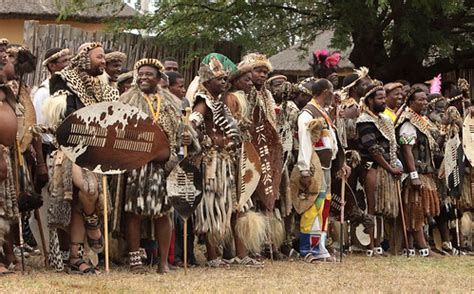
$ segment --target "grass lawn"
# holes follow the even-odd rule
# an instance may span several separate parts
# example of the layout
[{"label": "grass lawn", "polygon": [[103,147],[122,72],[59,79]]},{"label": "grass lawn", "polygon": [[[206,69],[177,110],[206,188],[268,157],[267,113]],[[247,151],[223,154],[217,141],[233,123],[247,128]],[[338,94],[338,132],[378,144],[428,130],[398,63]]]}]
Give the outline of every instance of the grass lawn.
[{"label": "grass lawn", "polygon": [[267,262],[265,269],[253,269],[236,266],[226,269],[190,268],[186,276],[182,268],[165,275],[157,275],[154,269],[150,269],[150,273],[145,275],[133,275],[127,272],[125,268],[112,269],[111,273],[98,276],[85,276],[71,275],[38,269],[24,276],[20,273],[8,276],[0,277],[0,293],[123,293],[216,292],[220,293],[287,292],[317,292],[322,290],[324,293],[339,292],[405,292],[416,293],[439,292],[474,293],[474,257],[410,258],[400,256],[383,258],[368,258],[361,256],[351,256],[344,259],[343,263],[308,264],[301,261]]}]

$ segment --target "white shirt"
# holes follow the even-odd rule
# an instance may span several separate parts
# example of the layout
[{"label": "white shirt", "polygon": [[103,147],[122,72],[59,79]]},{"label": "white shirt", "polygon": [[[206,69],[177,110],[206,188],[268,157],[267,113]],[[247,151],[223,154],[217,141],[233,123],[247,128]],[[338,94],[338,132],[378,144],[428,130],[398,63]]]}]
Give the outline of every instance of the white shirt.
[{"label": "white shirt", "polygon": [[[310,169],[311,157],[313,153],[318,150],[331,149],[332,151],[332,160],[334,160],[337,154],[338,149],[337,142],[336,134],[332,127],[329,127],[330,136],[322,136],[318,145],[321,146],[315,147],[312,141],[310,132],[307,126],[309,122],[313,119],[312,115],[307,111],[303,111],[298,118],[298,137],[299,141],[298,160],[297,164],[300,171],[309,171]],[[323,168],[324,169],[329,169],[331,168]]]},{"label": "white shirt", "polygon": [[[42,82],[39,88],[34,92],[33,101],[34,108],[35,108],[37,123],[42,125],[47,124],[47,123],[43,114],[43,105],[46,99],[49,98],[50,94],[49,85],[49,79],[46,79],[46,80]],[[42,134],[42,142],[45,143],[49,143],[53,142],[54,137],[50,134]]]}]

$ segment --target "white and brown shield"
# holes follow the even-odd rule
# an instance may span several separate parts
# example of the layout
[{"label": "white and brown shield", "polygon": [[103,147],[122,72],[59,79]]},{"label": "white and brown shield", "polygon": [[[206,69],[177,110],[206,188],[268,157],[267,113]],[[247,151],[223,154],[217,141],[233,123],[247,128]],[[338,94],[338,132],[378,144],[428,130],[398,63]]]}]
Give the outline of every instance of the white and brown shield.
[{"label": "white and brown shield", "polygon": [[183,219],[188,219],[197,207],[202,198],[202,176],[199,169],[192,160],[186,157],[172,170],[167,179],[167,191],[169,200],[174,208]]},{"label": "white and brown shield", "polygon": [[265,208],[270,211],[273,210],[278,194],[283,170],[283,150],[278,133],[269,121],[262,114],[259,107],[257,105],[254,111],[253,118],[254,126],[250,130],[252,138],[252,143],[255,147],[260,158],[261,166],[261,177],[259,183],[255,192]]},{"label": "white and brown shield", "polygon": [[154,124],[151,118],[137,108],[133,106],[119,102],[104,102],[82,108],[68,116],[59,127],[56,132],[56,137],[61,149],[67,157],[80,166],[95,172],[106,174],[115,174],[128,170],[138,168],[155,159],[159,160],[168,158],[170,149],[168,140],[165,134],[158,125]]},{"label": "white and brown shield", "polygon": [[255,191],[257,187],[261,177],[261,167],[260,158],[254,146],[251,142],[243,142],[242,144],[240,162],[239,176],[240,190],[238,202],[238,210],[240,211],[250,198]]},{"label": "white and brown shield", "polygon": [[474,166],[474,117],[468,114],[464,121],[463,128],[463,147],[466,158],[469,160],[471,166]]}]

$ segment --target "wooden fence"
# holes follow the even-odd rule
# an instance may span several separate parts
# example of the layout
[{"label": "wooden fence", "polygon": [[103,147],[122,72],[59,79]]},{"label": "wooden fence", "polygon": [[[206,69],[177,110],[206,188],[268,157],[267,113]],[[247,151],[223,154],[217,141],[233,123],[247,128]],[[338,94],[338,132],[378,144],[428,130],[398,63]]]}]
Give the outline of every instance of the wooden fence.
[{"label": "wooden fence", "polygon": [[36,71],[26,77],[27,84],[31,86],[38,86],[47,76],[47,70],[41,65],[47,50],[54,47],[67,48],[75,52],[80,45],[85,42],[96,41],[101,42],[105,49],[117,50],[127,54],[128,58],[124,68],[132,69],[135,62],[144,57],[162,59],[166,57],[174,57],[180,65],[188,64],[185,67],[181,66],[181,73],[187,83],[191,82],[199,67],[199,59],[190,57],[188,52],[194,51],[183,48],[179,50],[169,50],[159,45],[155,39],[129,33],[119,33],[115,34],[111,33],[96,31],[87,31],[64,24],[54,24],[40,25],[38,21],[25,21],[24,34],[24,44],[38,58]]}]

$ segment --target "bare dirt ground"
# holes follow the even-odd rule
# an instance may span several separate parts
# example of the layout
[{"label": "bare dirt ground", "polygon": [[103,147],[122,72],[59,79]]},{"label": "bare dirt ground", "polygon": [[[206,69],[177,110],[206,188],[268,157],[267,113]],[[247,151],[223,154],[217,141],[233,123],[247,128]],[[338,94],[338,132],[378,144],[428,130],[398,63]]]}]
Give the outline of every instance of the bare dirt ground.
[{"label": "bare dirt ground", "polygon": [[302,261],[266,262],[265,269],[254,269],[234,266],[229,269],[212,269],[201,267],[189,269],[186,276],[182,268],[165,275],[157,275],[153,268],[148,275],[131,275],[125,268],[114,268],[110,273],[97,276],[81,276],[36,269],[22,277],[21,273],[0,277],[0,293],[7,293],[171,293],[207,292],[220,293],[236,293],[315,292],[322,291],[326,293],[337,292],[375,292],[444,293],[448,292],[463,293],[474,293],[474,257],[410,258],[400,256],[383,258],[368,258],[361,256],[351,256],[344,259],[343,263],[331,263],[307,264]]}]

